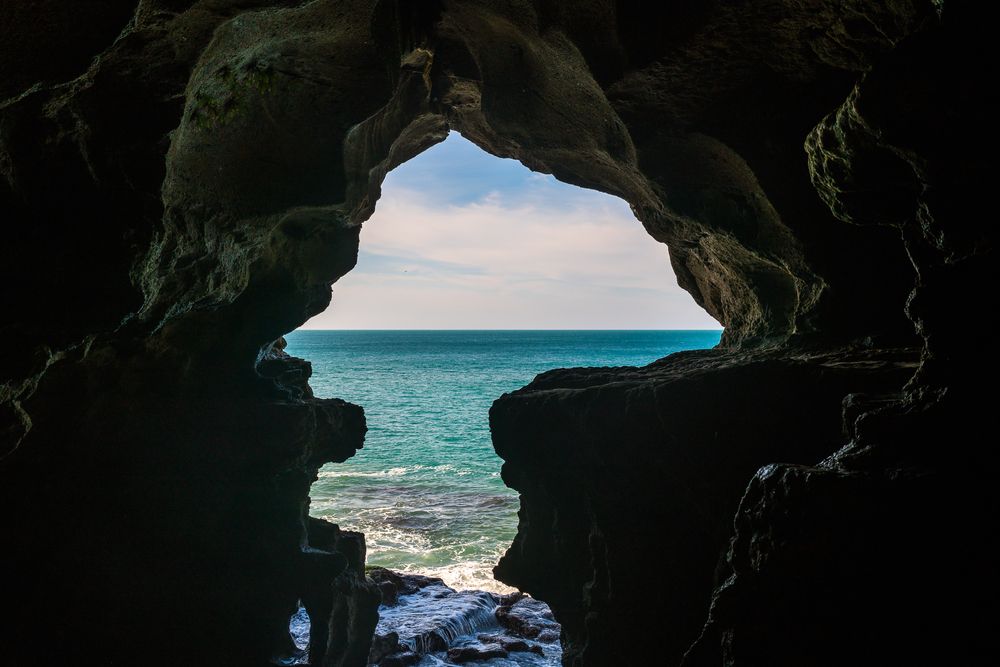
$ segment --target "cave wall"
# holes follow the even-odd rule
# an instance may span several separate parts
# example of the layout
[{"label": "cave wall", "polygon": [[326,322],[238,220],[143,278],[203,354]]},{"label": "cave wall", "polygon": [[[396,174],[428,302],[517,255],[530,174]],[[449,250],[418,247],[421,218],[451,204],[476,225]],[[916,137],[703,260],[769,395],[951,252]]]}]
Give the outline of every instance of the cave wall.
[{"label": "cave wall", "polygon": [[[288,614],[312,587],[349,591],[356,622],[377,605],[358,566],[342,574],[336,548],[309,548],[304,524],[309,487],[320,465],[349,458],[363,443],[366,422],[361,407],[311,396],[308,364],[286,356],[271,343],[329,303],[329,284],[355,265],[359,229],[335,208],[338,173],[327,173],[345,132],[383,103],[391,88],[375,46],[365,49],[372,7],[365,5],[326,7],[326,24],[307,18],[325,38],[333,79],[260,74],[259,60],[229,51],[212,59],[216,36],[253,28],[254,3],[139,3],[97,57],[80,61],[77,79],[42,82],[3,102],[3,199],[10,243],[4,245],[5,280],[3,422],[3,523],[17,540],[4,552],[3,596],[14,612],[2,635],[8,664],[56,664],[72,657],[128,664],[260,664],[289,650]],[[244,164],[238,145],[249,140],[245,120],[249,93],[263,97],[299,85],[321,90],[344,109],[339,120],[325,124],[329,139],[304,132],[297,147],[281,137],[303,171],[287,174],[279,165],[245,191],[225,187],[231,170]],[[365,83],[357,98],[337,96],[336,76]],[[197,169],[174,154],[187,145],[210,160]],[[328,653],[328,663],[365,651],[363,646]],[[203,106],[202,86],[220,97],[219,106]],[[258,3],[265,17],[285,15],[274,3]],[[255,36],[252,44],[272,55],[281,49]],[[236,61],[230,72],[217,63],[229,56]],[[307,173],[327,175],[322,183],[304,180]],[[31,53],[20,53],[22,67],[31,68]]]},{"label": "cave wall", "polygon": [[678,353],[642,369],[578,369],[551,371],[538,376],[531,384],[496,401],[489,415],[495,447],[504,461],[502,479],[521,494],[518,536],[494,570],[498,578],[548,601],[562,624],[565,664],[601,665],[622,663],[677,665],[699,634],[708,612],[711,590],[727,577],[721,558],[731,536],[733,519],[748,480],[765,461],[814,463],[838,448],[843,439],[842,400],[859,392],[882,395],[896,393],[917,367],[912,351],[843,351],[788,358],[782,353],[708,351]]},{"label": "cave wall", "polygon": [[[373,602],[356,562],[345,569],[334,542],[306,534],[308,487],[320,464],[349,457],[364,441],[362,408],[310,395],[308,363],[286,356],[274,341],[329,305],[332,284],[354,266],[360,227],[372,213],[386,172],[457,130],[489,152],[626,200],[654,240],[667,243],[679,284],[727,328],[719,350],[614,373],[575,371],[549,375],[495,404],[491,419],[507,482],[522,492],[522,526],[497,575],[552,603],[565,628],[566,664],[601,665],[623,651],[614,638],[660,614],[677,630],[654,647],[633,644],[631,658],[675,664],[687,649],[690,664],[842,664],[846,656],[977,650],[982,616],[966,622],[956,649],[954,622],[918,591],[949,592],[949,609],[963,608],[993,570],[982,528],[995,513],[985,477],[993,461],[980,439],[955,438],[956,423],[982,434],[989,400],[972,378],[991,377],[994,361],[969,341],[971,313],[990,312],[993,230],[985,221],[986,163],[988,37],[975,5],[955,2],[671,2],[654,11],[637,3],[488,0],[417,3],[364,0],[147,0],[91,4],[70,18],[64,3],[6,3],[0,13],[13,36],[0,45],[0,202],[4,227],[0,369],[0,506],[7,533],[0,587],[15,620],[0,630],[6,663],[39,665],[96,654],[128,664],[258,664],[288,649],[283,623],[296,599],[316,591],[330,612],[328,664],[350,664]],[[637,580],[634,545],[664,573],[649,573],[673,595]]]},{"label": "cave wall", "polygon": [[[689,664],[800,664],[806,655],[812,664],[967,664],[988,659],[996,615],[982,606],[997,593],[992,531],[998,508],[991,478],[996,456],[976,434],[985,432],[992,395],[981,383],[995,374],[996,360],[973,343],[967,316],[993,298],[984,287],[995,280],[994,231],[977,223],[987,205],[988,155],[974,147],[989,112],[981,82],[996,66],[983,54],[987,28],[972,6],[958,3],[945,7],[940,25],[905,39],[856,83],[848,97],[809,134],[805,145],[813,184],[838,218],[850,224],[888,226],[899,229],[917,277],[905,309],[924,341],[919,369],[896,401],[861,400],[845,409],[849,444],[815,466],[779,465],[762,468],[751,481],[736,516],[727,579],[717,590],[702,639],[691,649]],[[794,637],[779,630],[794,627]]]}]

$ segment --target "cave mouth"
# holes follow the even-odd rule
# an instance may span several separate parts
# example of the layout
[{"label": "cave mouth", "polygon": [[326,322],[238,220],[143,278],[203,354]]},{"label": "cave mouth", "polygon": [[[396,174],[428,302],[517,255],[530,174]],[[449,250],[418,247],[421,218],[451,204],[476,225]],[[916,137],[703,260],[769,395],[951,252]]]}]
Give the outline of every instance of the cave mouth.
[{"label": "cave mouth", "polygon": [[510,592],[494,580],[490,571],[516,534],[517,495],[500,480],[501,460],[493,451],[486,414],[495,398],[528,384],[537,374],[550,369],[583,366],[642,366],[677,350],[713,347],[720,338],[713,321],[676,283],[665,246],[650,239],[624,202],[605,194],[572,186],[532,171],[514,160],[492,157],[454,131],[448,138],[393,170],[383,184],[379,207],[362,230],[358,266],[334,286],[333,306],[287,337],[287,352],[313,363],[312,389],[320,398],[340,398],[365,407],[368,426],[365,448],[344,464],[326,464],[312,488],[312,514],[367,535],[369,563],[440,577],[453,587]]},{"label": "cave mouth", "polygon": [[[976,225],[989,152],[978,150],[987,109],[980,65],[987,21],[967,3],[874,3],[861,9],[835,3],[671,4],[665,18],[636,3],[555,3],[153,2],[48,21],[54,2],[10,3],[18,33],[2,52],[16,76],[0,105],[1,205],[10,226],[6,368],[0,399],[4,499],[6,598],[17,611],[1,633],[8,664],[42,664],[91,653],[125,665],[141,654],[152,664],[260,664],[287,635],[288,610],[306,587],[299,576],[312,533],[303,528],[310,482],[320,464],[353,455],[365,432],[359,406],[310,398],[303,363],[266,357],[274,341],[326,306],[330,284],[354,265],[360,226],[378,199],[382,176],[454,126],[489,151],[627,199],[652,237],[667,243],[684,289],[726,326],[724,350],[676,356],[594,401],[567,401],[562,439],[532,425],[550,423],[552,386],[580,397],[581,377],[566,373],[495,408],[494,435],[515,470],[526,516],[522,555],[505,572],[559,612],[572,665],[675,663],[699,635],[698,664],[747,663],[771,652],[773,664],[844,664],[860,654],[903,663],[978,651],[990,616],[951,613],[977,607],[990,545],[980,544],[989,512],[988,460],[972,438],[940,456],[956,425],[982,422],[984,397],[966,377],[988,375],[992,358],[969,344],[963,314],[983,311],[983,289],[994,277],[992,225]],[[602,444],[627,474],[611,480],[603,456],[567,474],[581,442]],[[622,420],[603,418],[640,390],[652,398]],[[350,648],[368,652],[371,631],[330,649],[336,665]],[[358,596],[336,594],[330,604],[367,602],[363,564],[355,569]],[[975,593],[934,606],[928,591]],[[919,349],[905,364],[886,357],[900,345]],[[717,589],[721,553],[737,571]],[[564,526],[543,520],[557,509]],[[592,388],[614,374],[598,371]],[[653,556],[637,570],[636,554]]]},{"label": "cave mouth", "polygon": [[[494,399],[528,384],[538,374],[553,368],[643,366],[678,350],[715,347],[722,331],[676,284],[666,247],[651,240],[622,200],[562,183],[510,160],[496,159],[453,132],[449,138],[393,170],[384,182],[378,208],[362,230],[358,266],[334,286],[332,307],[286,337],[285,353],[311,361],[311,388],[318,398],[340,398],[365,407],[368,428],[365,447],[345,463],[324,465],[311,487],[310,515],[366,535],[368,566],[441,579],[449,588],[505,595],[516,591],[493,578],[492,570],[517,534],[519,496],[501,480],[501,460],[493,450],[487,416]],[[482,598],[435,598],[423,614],[480,615]],[[300,607],[289,627],[300,651],[308,634],[308,614]],[[382,631],[411,621],[390,610]],[[450,640],[465,628],[441,630]]]}]

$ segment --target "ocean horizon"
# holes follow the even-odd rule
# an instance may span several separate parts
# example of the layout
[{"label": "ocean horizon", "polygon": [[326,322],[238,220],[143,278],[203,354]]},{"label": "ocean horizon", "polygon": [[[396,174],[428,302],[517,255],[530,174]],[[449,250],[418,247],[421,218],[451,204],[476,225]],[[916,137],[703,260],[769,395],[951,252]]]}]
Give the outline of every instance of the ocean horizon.
[{"label": "ocean horizon", "polygon": [[611,328],[476,328],[437,328],[431,329],[421,328],[311,328],[302,327],[291,333],[311,331],[316,332],[468,332],[659,332],[664,333],[691,332],[722,333],[723,328],[660,329],[656,328],[619,329]]},{"label": "ocean horizon", "polygon": [[487,411],[495,399],[529,383],[537,374],[556,368],[615,366],[643,366],[677,351],[715,347],[721,338],[722,329],[299,329],[286,336],[288,353],[312,362],[313,374],[310,383],[317,397],[344,399],[364,407],[369,428],[363,449],[345,463],[324,465],[311,491],[311,514],[366,534],[368,563],[400,571],[441,577],[452,588],[505,592],[511,590],[492,579],[492,567],[513,540],[517,525],[518,495],[500,480],[501,460],[492,449]]}]

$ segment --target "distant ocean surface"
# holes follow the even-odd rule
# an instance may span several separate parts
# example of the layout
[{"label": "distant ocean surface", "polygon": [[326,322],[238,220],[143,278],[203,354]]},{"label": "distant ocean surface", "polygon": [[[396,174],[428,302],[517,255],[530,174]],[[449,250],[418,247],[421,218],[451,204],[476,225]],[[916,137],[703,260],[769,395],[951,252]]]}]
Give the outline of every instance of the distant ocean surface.
[{"label": "distant ocean surface", "polygon": [[369,430],[363,450],[345,463],[325,465],[312,489],[311,514],[366,534],[369,564],[440,577],[455,589],[509,590],[492,578],[491,569],[516,535],[518,494],[504,486],[499,475],[502,460],[492,451],[487,412],[495,399],[530,382],[538,373],[555,368],[594,366],[642,366],[676,351],[715,347],[722,331],[334,331],[300,330],[287,335],[287,353],[312,361],[313,375],[310,382],[317,396],[343,399],[364,406]]}]

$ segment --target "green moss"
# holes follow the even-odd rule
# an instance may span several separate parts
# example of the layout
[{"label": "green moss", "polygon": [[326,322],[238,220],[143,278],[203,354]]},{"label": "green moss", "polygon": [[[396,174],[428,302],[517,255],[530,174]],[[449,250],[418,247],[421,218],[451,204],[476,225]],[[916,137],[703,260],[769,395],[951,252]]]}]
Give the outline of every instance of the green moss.
[{"label": "green moss", "polygon": [[268,94],[273,90],[275,75],[269,66],[259,62],[248,62],[236,68],[226,66],[219,69],[211,79],[203,84],[194,94],[190,105],[189,120],[196,128],[203,130],[215,129],[230,123],[252,98]]}]

